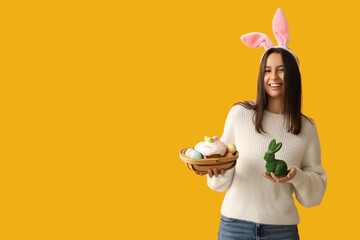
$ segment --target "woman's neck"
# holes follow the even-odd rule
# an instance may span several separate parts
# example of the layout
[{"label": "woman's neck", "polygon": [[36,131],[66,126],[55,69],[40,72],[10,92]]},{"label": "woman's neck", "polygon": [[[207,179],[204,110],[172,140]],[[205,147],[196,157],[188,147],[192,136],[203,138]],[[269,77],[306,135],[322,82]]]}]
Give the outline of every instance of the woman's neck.
[{"label": "woman's neck", "polygon": [[268,104],[266,110],[270,112],[278,114],[282,114],[284,111],[284,104],[282,99],[280,98],[272,98],[268,97]]}]

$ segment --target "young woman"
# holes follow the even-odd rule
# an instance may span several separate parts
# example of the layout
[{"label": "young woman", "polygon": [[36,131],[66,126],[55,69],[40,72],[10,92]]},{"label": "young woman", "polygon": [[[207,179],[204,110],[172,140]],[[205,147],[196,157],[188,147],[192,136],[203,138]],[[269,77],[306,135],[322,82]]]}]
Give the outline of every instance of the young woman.
[{"label": "young woman", "polygon": [[[327,176],[321,164],[321,155],[319,138],[315,123],[301,113],[301,79],[297,59],[289,51],[282,48],[269,48],[264,54],[261,60],[258,81],[257,99],[254,101],[237,103],[229,110],[221,140],[225,143],[235,143],[239,154],[236,167],[227,171],[214,169],[207,172],[207,183],[210,189],[221,192],[227,191],[221,209],[221,219],[218,238],[222,240],[239,239],[265,239],[288,240],[299,239],[298,228],[299,216],[292,196],[293,192],[300,204],[306,207],[313,207],[321,203],[327,184]],[[278,177],[271,172],[271,176],[264,174],[266,162],[264,156],[272,139],[282,143],[282,149],[276,153],[276,159],[284,160],[287,164],[290,171],[286,176]]]}]

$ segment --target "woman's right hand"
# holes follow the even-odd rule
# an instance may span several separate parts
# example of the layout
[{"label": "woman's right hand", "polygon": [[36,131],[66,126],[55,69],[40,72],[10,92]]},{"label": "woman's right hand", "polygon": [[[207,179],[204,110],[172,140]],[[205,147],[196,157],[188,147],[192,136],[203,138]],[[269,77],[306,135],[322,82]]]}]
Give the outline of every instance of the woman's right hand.
[{"label": "woman's right hand", "polygon": [[[211,179],[213,176],[217,177],[220,175],[218,174],[224,175],[226,171],[227,170],[222,169],[219,171],[215,168],[213,169],[209,169],[207,173],[209,176]],[[205,175],[206,173],[199,173],[201,172],[193,171],[198,175]]]}]

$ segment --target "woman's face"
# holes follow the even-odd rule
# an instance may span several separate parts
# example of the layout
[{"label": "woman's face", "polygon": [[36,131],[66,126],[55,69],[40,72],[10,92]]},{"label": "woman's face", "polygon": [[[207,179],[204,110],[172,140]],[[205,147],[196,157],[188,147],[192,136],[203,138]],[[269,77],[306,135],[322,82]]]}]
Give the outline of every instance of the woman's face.
[{"label": "woman's face", "polygon": [[268,57],[266,62],[266,66],[264,76],[264,84],[265,90],[268,96],[270,97],[277,98],[282,96],[284,89],[284,70],[282,57],[280,53],[271,53]]}]

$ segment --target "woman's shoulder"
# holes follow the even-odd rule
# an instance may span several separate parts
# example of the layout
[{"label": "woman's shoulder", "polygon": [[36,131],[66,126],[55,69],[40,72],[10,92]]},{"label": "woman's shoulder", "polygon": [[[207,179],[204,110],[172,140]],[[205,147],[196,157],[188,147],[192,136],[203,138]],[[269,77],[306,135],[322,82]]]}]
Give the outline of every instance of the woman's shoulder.
[{"label": "woman's shoulder", "polygon": [[317,127],[315,121],[311,118],[303,114],[302,115],[302,128],[305,132],[314,134],[317,133]]},{"label": "woman's shoulder", "polygon": [[315,121],[313,119],[306,115],[302,113],[301,115],[302,117],[302,121],[303,119],[304,123],[312,126],[315,126]]},{"label": "woman's shoulder", "polygon": [[240,102],[233,104],[229,112],[228,116],[232,117],[233,118],[242,118],[245,116],[252,116],[253,112],[254,113],[255,101],[243,101],[245,102]]},{"label": "woman's shoulder", "polygon": [[255,109],[256,107],[256,100],[252,100],[254,101],[246,101],[238,102],[234,104],[233,104],[232,108],[234,108],[238,110],[239,111],[250,111]]}]

